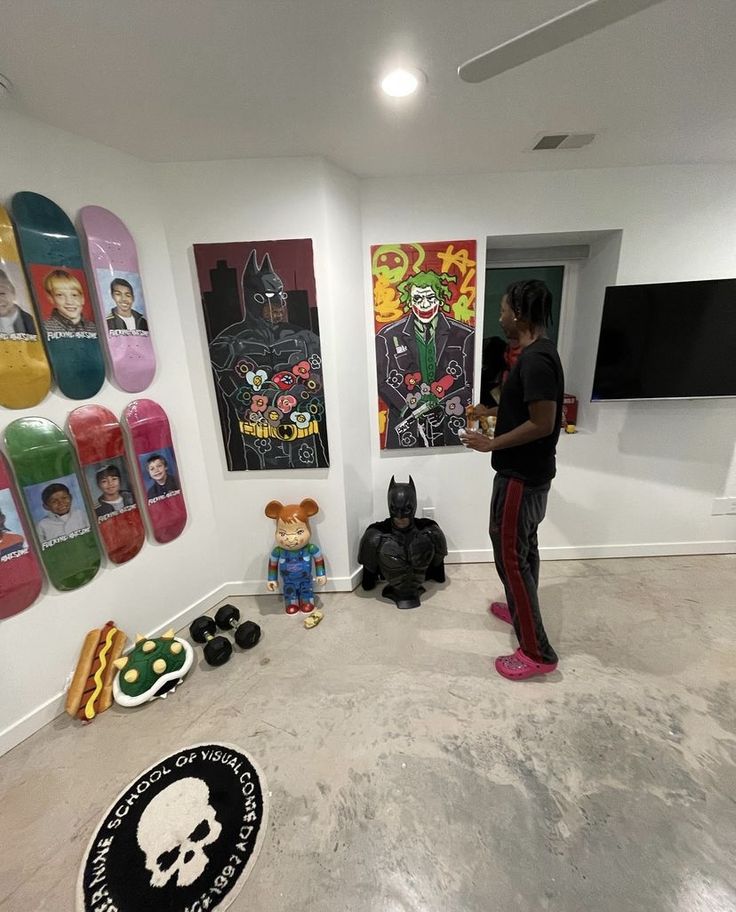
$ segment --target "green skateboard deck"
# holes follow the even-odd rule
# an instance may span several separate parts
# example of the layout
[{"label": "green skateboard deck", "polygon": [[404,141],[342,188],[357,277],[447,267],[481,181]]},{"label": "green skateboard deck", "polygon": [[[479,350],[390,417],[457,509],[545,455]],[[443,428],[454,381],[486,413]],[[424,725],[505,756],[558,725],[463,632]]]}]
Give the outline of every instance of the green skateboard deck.
[{"label": "green skateboard deck", "polygon": [[4,431],[6,449],[38,540],[41,561],[52,584],[61,591],[75,590],[95,577],[100,565],[100,552],[82,493],[72,446],[58,426],[44,418],[31,417],[14,420]]},{"label": "green skateboard deck", "polygon": [[39,403],[49,391],[51,383],[51,374],[29,294],[10,217],[5,209],[0,205],[0,404],[8,408],[30,408]]},{"label": "green skateboard deck", "polygon": [[69,218],[53,201],[35,193],[24,191],[13,195],[12,209],[21,251],[45,337],[47,351],[57,385],[64,395],[77,400],[92,397],[100,390],[105,378],[105,366],[92,307],[92,301],[84,270],[79,239]]}]

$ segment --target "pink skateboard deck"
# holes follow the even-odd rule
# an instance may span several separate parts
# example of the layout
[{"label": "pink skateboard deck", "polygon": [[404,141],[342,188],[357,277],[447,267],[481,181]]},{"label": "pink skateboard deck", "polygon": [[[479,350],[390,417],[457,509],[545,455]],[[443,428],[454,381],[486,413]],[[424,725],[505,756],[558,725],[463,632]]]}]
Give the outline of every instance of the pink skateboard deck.
[{"label": "pink skateboard deck", "polygon": [[113,563],[121,564],[133,558],[141,549],[145,540],[145,531],[133,489],[133,479],[125,451],[122,430],[114,414],[100,405],[86,405],[72,411],[68,418],[69,433],[75,445],[88,495],[96,516],[98,530],[108,556]]},{"label": "pink skateboard deck", "polygon": [[36,600],[42,589],[42,572],[26,527],[24,515],[12,486],[12,479],[8,464],[4,456],[0,453],[0,619],[9,617],[29,607]]},{"label": "pink skateboard deck", "polygon": [[79,218],[82,238],[85,242],[94,283],[99,325],[104,328],[103,336],[113,379],[120,388],[131,393],[143,391],[151,384],[156,368],[155,356],[149,330],[147,310],[141,280],[135,242],[122,221],[112,211],[96,206],[87,206],[80,209]]},{"label": "pink skateboard deck", "polygon": [[166,543],[178,537],[185,527],[187,516],[186,507],[179,480],[179,473],[168,418],[162,407],[150,399],[138,399],[129,404],[124,411],[124,421],[127,427],[138,467],[140,481],[151,525],[156,541]]}]

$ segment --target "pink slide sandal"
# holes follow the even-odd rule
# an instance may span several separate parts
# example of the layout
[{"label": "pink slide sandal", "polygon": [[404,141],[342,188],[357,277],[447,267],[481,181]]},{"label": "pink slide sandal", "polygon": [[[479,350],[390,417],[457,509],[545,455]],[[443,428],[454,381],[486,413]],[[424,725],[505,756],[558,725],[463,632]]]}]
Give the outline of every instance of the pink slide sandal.
[{"label": "pink slide sandal", "polygon": [[557,669],[557,663],[543,663],[533,660],[518,648],[514,654],[498,657],[495,661],[496,671],[502,676],[511,680],[522,680],[553,672]]},{"label": "pink slide sandal", "polygon": [[512,624],[512,620],[508,606],[506,603],[498,602],[492,602],[489,607],[490,613],[505,623]]}]

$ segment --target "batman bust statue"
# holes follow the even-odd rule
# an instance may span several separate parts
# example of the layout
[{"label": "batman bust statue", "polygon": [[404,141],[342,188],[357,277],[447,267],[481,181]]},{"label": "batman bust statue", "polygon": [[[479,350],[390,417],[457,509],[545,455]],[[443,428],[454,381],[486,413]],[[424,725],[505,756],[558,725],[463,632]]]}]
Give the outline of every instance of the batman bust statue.
[{"label": "batman bust statue", "polygon": [[388,489],[389,518],[368,526],[361,540],[358,560],[363,567],[361,587],[368,591],[374,589],[379,579],[387,581],[381,595],[394,601],[399,609],[408,609],[420,606],[420,596],[425,590],[421,583],[427,580],[445,582],[444,558],[448,552],[445,537],[437,522],[423,518],[416,518],[417,500],[415,485],[410,475],[409,483],[396,483],[393,476]]}]

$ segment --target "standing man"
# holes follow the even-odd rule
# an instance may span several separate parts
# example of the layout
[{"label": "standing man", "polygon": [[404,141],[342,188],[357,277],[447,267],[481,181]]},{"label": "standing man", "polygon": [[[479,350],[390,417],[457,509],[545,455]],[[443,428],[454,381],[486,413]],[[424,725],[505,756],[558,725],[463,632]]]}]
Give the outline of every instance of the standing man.
[{"label": "standing man", "polygon": [[[558,657],[548,640],[542,621],[538,599],[539,563],[537,529],[545,515],[548,492],[556,470],[555,452],[561,425],[564,383],[563,371],[556,348],[545,332],[550,321],[552,296],[544,282],[533,280],[514,283],[509,286],[501,302],[500,324],[510,341],[518,340],[520,354],[502,388],[494,438],[469,430],[462,435],[464,445],[480,452],[492,452],[492,465],[496,472],[491,503],[490,530],[496,568],[506,591],[507,604],[494,602],[490,609],[497,618],[513,624],[520,646],[514,654],[497,658],[494,664],[498,673],[509,679],[518,680],[552,672],[557,668]],[[495,411],[481,408],[481,414],[491,414]]]}]

